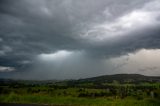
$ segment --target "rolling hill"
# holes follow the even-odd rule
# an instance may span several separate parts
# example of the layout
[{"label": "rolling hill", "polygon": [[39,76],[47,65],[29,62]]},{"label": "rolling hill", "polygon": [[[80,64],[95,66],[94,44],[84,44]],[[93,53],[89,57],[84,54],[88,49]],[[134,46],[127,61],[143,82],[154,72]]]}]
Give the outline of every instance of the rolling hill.
[{"label": "rolling hill", "polygon": [[79,82],[91,82],[96,83],[94,82],[100,83],[107,82],[111,83],[109,82],[117,81],[121,83],[131,82],[131,83],[146,82],[160,82],[160,76],[146,76],[138,74],[116,74],[112,75],[106,75],[89,78],[76,80]]}]

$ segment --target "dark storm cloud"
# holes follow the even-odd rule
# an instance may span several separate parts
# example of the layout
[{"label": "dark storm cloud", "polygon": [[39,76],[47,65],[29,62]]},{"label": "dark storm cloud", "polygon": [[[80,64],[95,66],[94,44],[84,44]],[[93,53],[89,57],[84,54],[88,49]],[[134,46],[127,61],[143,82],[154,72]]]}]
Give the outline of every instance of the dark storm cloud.
[{"label": "dark storm cloud", "polygon": [[[86,60],[85,61],[91,60],[88,63],[95,58],[97,61],[102,59],[128,54],[126,53],[134,52],[142,48],[151,49],[160,48],[160,38],[159,34],[160,24],[160,15],[158,6],[153,8],[150,8],[156,4],[159,5],[160,3],[155,0],[149,2],[148,0],[136,0],[132,1],[128,0],[87,0],[83,1],[79,0],[1,0],[0,3],[0,66],[13,67],[18,71],[30,69],[33,66],[34,62],[37,62],[36,57],[43,53],[48,54],[54,53],[61,50],[73,51],[84,51]],[[147,21],[153,18],[153,23],[151,24],[141,23],[146,26],[136,28],[126,33],[124,26],[118,24],[126,24],[123,22],[128,22],[132,24],[140,22],[133,18],[145,17],[144,15],[149,18]],[[124,16],[125,20],[127,16],[125,15],[133,12],[133,16],[134,16],[134,10],[136,15],[137,14],[140,16],[136,17],[129,16],[134,19],[125,21],[120,18]],[[114,37],[109,38],[105,38],[100,40],[95,37],[112,35],[112,33]],[[117,36],[121,30],[125,32],[121,37]],[[98,28],[102,26],[108,26],[107,29]],[[155,10],[158,14],[154,15]],[[116,28],[116,31],[111,31]],[[129,30],[134,28],[128,28]],[[89,33],[85,36],[88,31]],[[108,32],[105,30],[109,30]]]},{"label": "dark storm cloud", "polygon": [[130,36],[126,36],[122,37],[117,40],[113,41],[109,41],[102,44],[103,45],[94,46],[93,48],[89,48],[87,49],[91,54],[91,55],[95,57],[96,56],[104,58],[105,57],[110,58],[108,57],[113,57],[123,55],[127,55],[125,54],[135,52],[137,51],[144,48],[147,49],[155,49],[160,48],[160,35],[159,37],[160,30],[160,26],[159,26],[153,29],[144,30],[144,32],[136,32]]}]

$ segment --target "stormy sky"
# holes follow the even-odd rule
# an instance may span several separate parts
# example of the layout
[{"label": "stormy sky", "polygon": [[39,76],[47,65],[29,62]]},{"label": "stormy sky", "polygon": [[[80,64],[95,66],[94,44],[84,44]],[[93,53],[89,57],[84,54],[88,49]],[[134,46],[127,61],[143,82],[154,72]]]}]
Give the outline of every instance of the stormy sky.
[{"label": "stormy sky", "polygon": [[146,75],[160,75],[160,4],[160,0],[0,0],[0,78],[30,79],[46,80],[47,79],[76,79],[102,75],[124,73],[134,73]]}]

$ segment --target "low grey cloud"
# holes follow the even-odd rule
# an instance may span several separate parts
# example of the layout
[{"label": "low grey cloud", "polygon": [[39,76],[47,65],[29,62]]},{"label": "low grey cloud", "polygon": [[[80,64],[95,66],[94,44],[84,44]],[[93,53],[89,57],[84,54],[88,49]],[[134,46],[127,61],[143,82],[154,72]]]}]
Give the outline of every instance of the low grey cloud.
[{"label": "low grey cloud", "polygon": [[0,66],[0,72],[10,72],[16,70],[12,67],[8,67]]},{"label": "low grey cloud", "polygon": [[89,77],[99,75],[117,73],[110,70],[115,70],[119,73],[118,68],[127,65],[122,59],[122,64],[116,66],[110,62],[110,59],[136,52],[144,48],[147,49],[160,49],[160,39],[160,1],[156,0],[149,1],[147,0],[136,0],[132,1],[128,0],[87,0],[83,1],[79,0],[13,0],[15,1],[7,0],[1,0],[0,3],[0,66],[7,67],[12,67],[17,71],[5,74],[2,71],[0,77],[10,76],[17,78],[24,77],[28,72],[27,78],[37,79],[44,75],[49,78],[74,78]]}]

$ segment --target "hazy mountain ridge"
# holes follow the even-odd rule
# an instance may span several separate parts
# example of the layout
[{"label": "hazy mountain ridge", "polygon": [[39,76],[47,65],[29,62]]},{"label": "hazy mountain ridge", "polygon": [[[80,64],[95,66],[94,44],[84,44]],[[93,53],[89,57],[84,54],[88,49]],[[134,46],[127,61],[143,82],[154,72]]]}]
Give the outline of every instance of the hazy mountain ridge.
[{"label": "hazy mountain ridge", "polygon": [[115,74],[113,75],[106,75],[89,78],[83,79],[78,80],[80,81],[84,82],[82,81],[93,82],[113,82],[115,80],[122,83],[127,82],[138,82],[142,81],[143,83],[143,81],[152,82],[160,82],[160,76],[148,76],[137,74]]},{"label": "hazy mountain ridge", "polygon": [[1,84],[4,83],[2,84],[7,83],[5,84],[10,83],[18,83],[33,84],[46,84],[57,83],[66,82],[74,84],[72,83],[76,84],[74,85],[81,83],[87,82],[90,83],[88,82],[95,83],[106,83],[104,82],[110,83],[116,81],[120,83],[131,83],[146,82],[160,82],[160,76],[148,76],[137,74],[115,74],[113,75],[106,75],[94,77],[81,79],[75,80],[43,80],[45,81],[41,80],[42,81],[34,80],[23,80],[7,79],[0,79],[0,82]]}]

